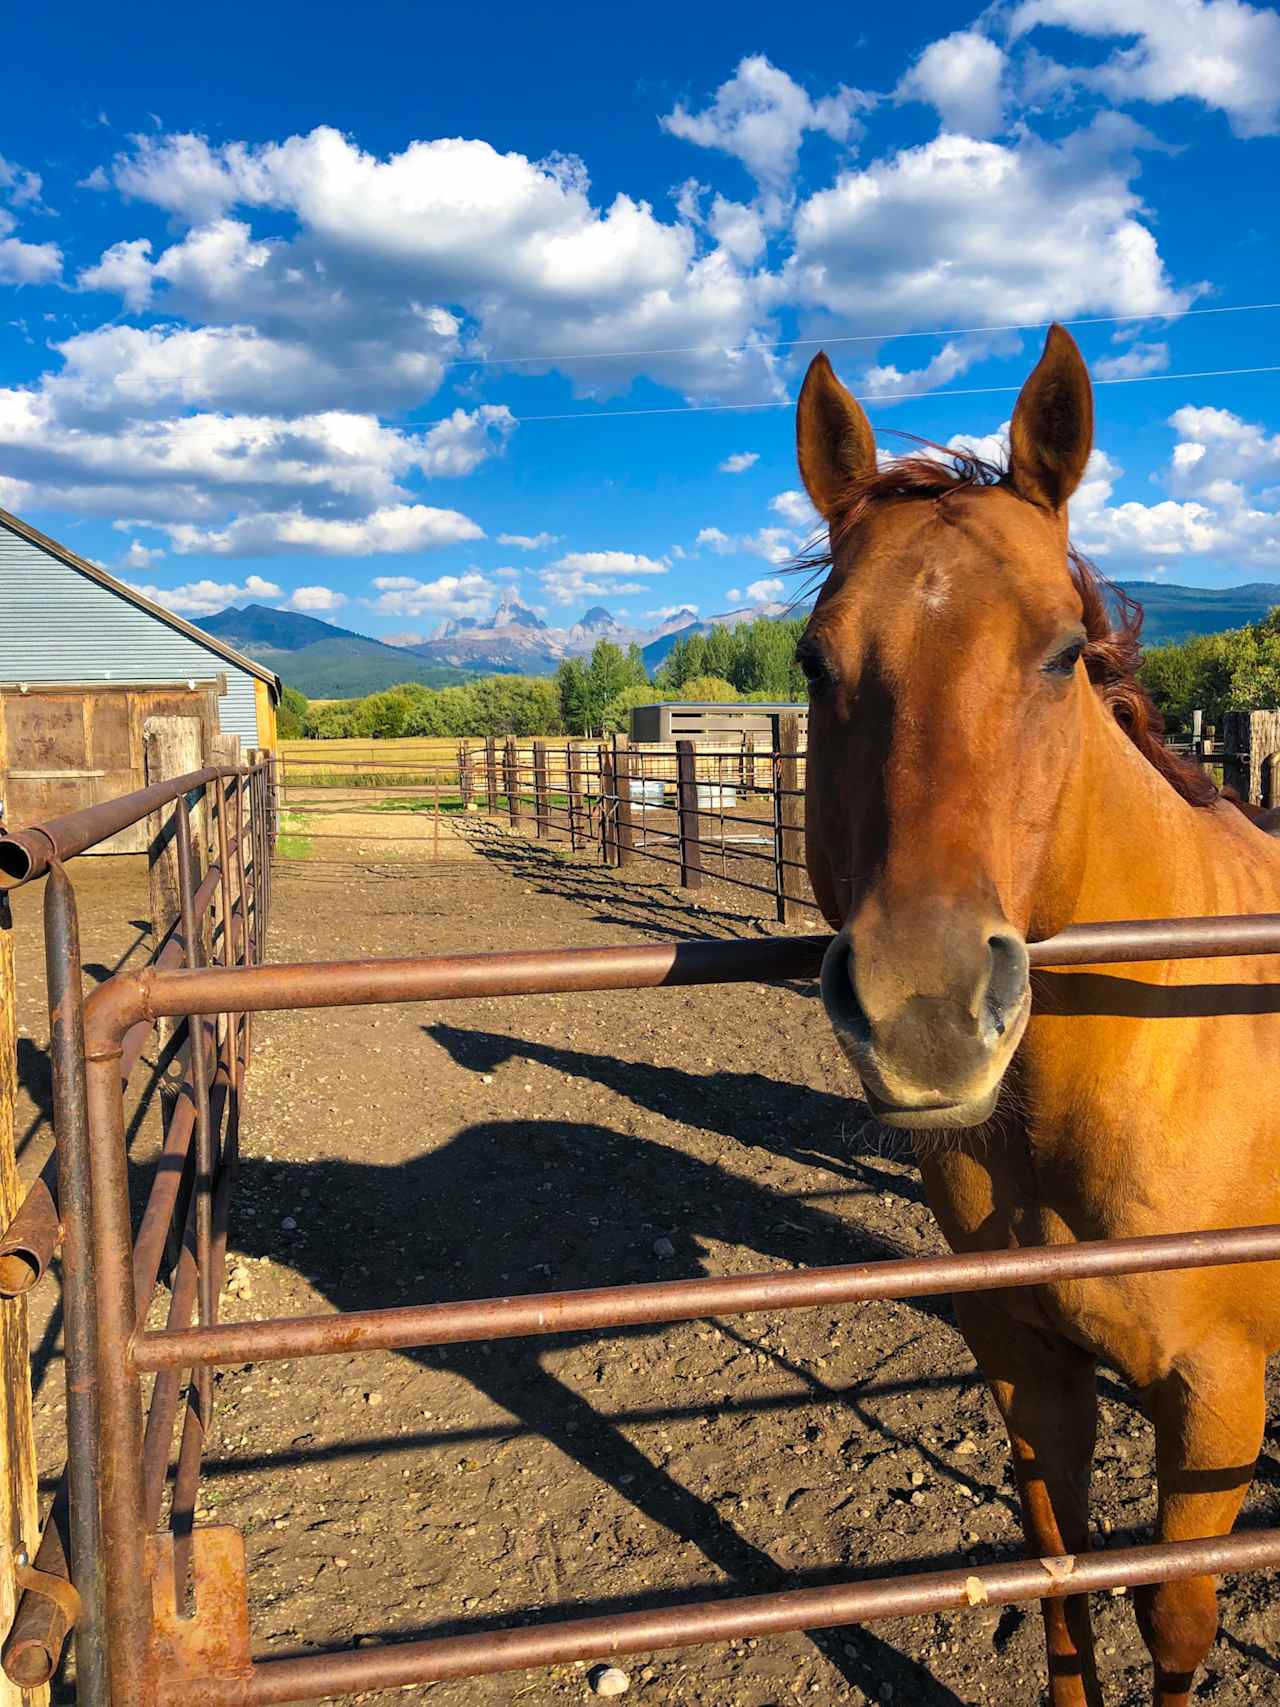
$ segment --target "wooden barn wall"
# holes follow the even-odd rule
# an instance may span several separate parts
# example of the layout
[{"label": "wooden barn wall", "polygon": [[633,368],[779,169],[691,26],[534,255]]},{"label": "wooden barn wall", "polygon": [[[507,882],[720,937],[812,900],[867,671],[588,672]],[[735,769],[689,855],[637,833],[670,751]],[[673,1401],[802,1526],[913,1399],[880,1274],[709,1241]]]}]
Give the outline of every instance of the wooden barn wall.
[{"label": "wooden barn wall", "polygon": [[110,681],[134,683],[170,683],[190,678],[205,681],[225,671],[229,692],[217,702],[220,732],[238,735],[244,747],[259,745],[254,675],[141,610],[6,528],[0,528],[0,681],[37,683]]},{"label": "wooden barn wall", "polygon": [[[148,718],[180,716],[198,719],[202,727],[202,762],[211,762],[217,698],[211,689],[159,688],[114,689],[69,687],[64,690],[34,688],[26,694],[0,688],[0,807],[7,825],[23,826],[109,800],[143,787],[146,781],[144,735]],[[147,850],[148,826],[144,819],[92,851],[100,853],[139,853]]]}]

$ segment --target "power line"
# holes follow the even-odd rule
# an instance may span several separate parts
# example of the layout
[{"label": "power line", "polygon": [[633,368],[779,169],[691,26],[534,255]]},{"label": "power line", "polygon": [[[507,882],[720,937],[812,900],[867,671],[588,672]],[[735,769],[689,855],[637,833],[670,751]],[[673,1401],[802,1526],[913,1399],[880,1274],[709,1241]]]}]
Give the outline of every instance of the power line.
[{"label": "power line", "polygon": [[[795,398],[762,402],[672,406],[625,410],[604,410],[594,413],[572,412],[553,414],[512,416],[516,424],[567,421],[595,422],[604,419],[700,413],[753,411],[795,407]],[[1280,364],[1263,366],[1177,372],[1092,379],[1094,386],[1111,386],[1280,373]],[[862,403],[889,403],[915,399],[959,397],[1017,393],[1023,389],[1021,384],[995,386],[939,389],[864,395],[857,399]],[[441,421],[426,421],[416,424],[426,427],[437,425]]]},{"label": "power line", "polygon": [[[557,354],[547,353],[448,359],[441,364],[445,369],[541,363],[559,364],[572,361],[626,359],[654,356],[696,355],[719,356],[750,353],[758,350],[884,342],[912,338],[940,338],[998,332],[1046,330],[1053,323],[1052,319],[1033,322],[991,324],[930,330],[917,329],[790,339],[762,340],[735,345],[708,345],[626,350],[599,350]],[[1280,301],[1181,309],[1143,314],[1111,315],[1063,319],[1056,323],[1069,327],[1173,321],[1189,317],[1257,312],[1280,309]]]}]

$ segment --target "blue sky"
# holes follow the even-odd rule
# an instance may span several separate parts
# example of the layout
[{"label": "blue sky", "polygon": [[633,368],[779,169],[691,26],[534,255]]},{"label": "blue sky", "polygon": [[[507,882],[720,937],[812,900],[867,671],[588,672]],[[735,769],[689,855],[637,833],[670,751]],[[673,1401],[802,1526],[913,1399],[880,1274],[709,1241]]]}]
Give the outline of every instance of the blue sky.
[{"label": "blue sky", "polygon": [[380,636],[428,635],[443,617],[484,616],[508,588],[561,624],[598,602],[639,627],[683,603],[708,613],[775,594],[780,569],[813,525],[797,486],[788,403],[819,340],[878,426],[994,447],[1050,317],[1073,322],[1100,385],[1098,452],[1072,513],[1076,538],[1112,576],[1211,584],[1280,579],[1280,373],[1196,374],[1280,365],[1276,274],[1280,13],[1236,0],[1010,0],[984,9],[659,4],[637,11],[591,5],[225,5],[216,10],[31,8],[6,22],[11,78],[0,143],[0,502],[189,616],[252,600],[301,609]]}]

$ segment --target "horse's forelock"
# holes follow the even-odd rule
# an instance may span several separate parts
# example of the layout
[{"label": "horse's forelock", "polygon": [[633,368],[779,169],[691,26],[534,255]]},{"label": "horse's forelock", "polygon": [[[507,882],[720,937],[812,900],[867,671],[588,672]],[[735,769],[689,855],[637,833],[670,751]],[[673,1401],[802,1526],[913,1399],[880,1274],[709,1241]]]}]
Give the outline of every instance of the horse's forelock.
[{"label": "horse's forelock", "polygon": [[[1219,799],[1221,792],[1201,765],[1173,754],[1163,742],[1163,717],[1137,676],[1144,612],[1140,603],[1107,579],[1075,547],[1068,547],[1070,573],[1082,602],[1087,644],[1084,656],[1089,677],[1116,721],[1148,762],[1193,806],[1209,806]],[[798,557],[791,569],[815,577],[829,574],[846,540],[878,503],[895,499],[944,498],[966,490],[1008,486],[1007,471],[973,453],[920,441],[920,450],[852,477],[840,498],[826,548],[816,548]]]}]

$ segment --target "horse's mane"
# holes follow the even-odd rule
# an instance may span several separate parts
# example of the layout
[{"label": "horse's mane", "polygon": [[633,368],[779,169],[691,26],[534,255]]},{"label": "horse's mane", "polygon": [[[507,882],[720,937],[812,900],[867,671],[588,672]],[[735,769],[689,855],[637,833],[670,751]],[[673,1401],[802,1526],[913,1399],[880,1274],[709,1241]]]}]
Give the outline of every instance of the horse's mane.
[{"label": "horse's mane", "polygon": [[[1222,793],[1204,768],[1173,753],[1163,742],[1164,720],[1148,692],[1137,679],[1144,614],[1141,604],[1108,580],[1073,545],[1067,548],[1071,575],[1081,599],[1087,640],[1084,659],[1089,677],[1113,717],[1137,749],[1186,801],[1195,806],[1212,805]],[[800,571],[826,575],[843,543],[877,503],[894,498],[946,498],[960,491],[1010,485],[1007,470],[966,450],[956,450],[920,440],[920,451],[885,463],[849,481],[838,503],[839,520],[831,526],[829,547],[805,553],[795,564]]]}]

